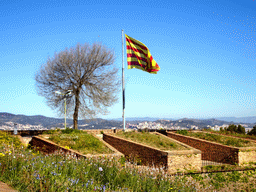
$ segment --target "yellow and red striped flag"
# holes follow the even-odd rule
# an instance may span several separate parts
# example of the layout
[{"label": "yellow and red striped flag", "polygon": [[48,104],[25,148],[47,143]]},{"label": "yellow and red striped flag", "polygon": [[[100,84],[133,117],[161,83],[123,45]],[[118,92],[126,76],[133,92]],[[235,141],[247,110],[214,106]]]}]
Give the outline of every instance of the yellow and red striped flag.
[{"label": "yellow and red striped flag", "polygon": [[140,70],[146,71],[150,73],[157,74],[157,72],[161,69],[151,55],[149,50],[144,44],[139,41],[132,38],[125,34],[126,39],[127,53],[127,57],[128,69],[134,69],[132,68],[142,69]]}]

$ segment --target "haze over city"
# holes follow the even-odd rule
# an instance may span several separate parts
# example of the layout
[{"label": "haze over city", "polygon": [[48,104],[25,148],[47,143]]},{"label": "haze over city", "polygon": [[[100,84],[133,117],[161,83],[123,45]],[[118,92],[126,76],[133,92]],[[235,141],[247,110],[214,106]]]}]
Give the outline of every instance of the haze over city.
[{"label": "haze over city", "polygon": [[[157,74],[150,74],[137,69],[127,70],[126,55],[125,56],[126,104],[125,117],[195,118],[230,117],[256,116],[255,92],[256,75],[255,62],[255,34],[256,2],[252,0],[241,1],[237,0],[214,1],[200,0],[169,1],[165,0],[151,1],[111,1],[53,1],[34,2],[30,1],[4,1],[0,1],[0,84],[1,88],[0,101],[0,112],[29,115],[43,115],[49,117],[58,117],[55,112],[48,107],[43,97],[37,95],[34,78],[35,74],[46,61],[48,57],[52,57],[55,53],[78,44],[100,42],[115,51],[116,59],[115,65],[120,69],[119,73],[121,79],[122,55],[122,47],[121,30],[123,29],[126,34],[144,43],[149,49],[153,57],[161,69]],[[109,108],[109,114],[105,116],[98,116],[105,119],[122,118],[122,97],[120,84],[120,93],[119,102]]]}]

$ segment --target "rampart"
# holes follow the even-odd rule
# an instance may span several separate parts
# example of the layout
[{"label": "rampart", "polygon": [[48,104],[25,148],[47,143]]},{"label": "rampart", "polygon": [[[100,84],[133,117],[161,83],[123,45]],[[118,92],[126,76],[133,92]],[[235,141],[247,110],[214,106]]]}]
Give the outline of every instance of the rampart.
[{"label": "rampart", "polygon": [[[138,161],[143,165],[159,167],[164,167],[169,173],[173,173],[178,171],[182,172],[188,170],[201,171],[201,151],[192,148],[179,142],[182,145],[188,148],[188,150],[163,151],[150,146],[135,142],[115,136],[114,134],[109,134],[103,133],[103,140],[105,141],[122,153],[129,159],[134,159]],[[164,137],[166,136],[161,135]],[[158,134],[160,133],[155,133]],[[176,142],[178,141],[173,141]]]},{"label": "rampart", "polygon": [[72,154],[72,155],[77,157],[78,158],[82,157],[85,158],[94,157],[105,156],[114,156],[118,158],[120,158],[124,155],[122,154],[110,145],[102,140],[103,139],[100,139],[106,146],[110,148],[113,152],[112,154],[102,154],[96,155],[86,154],[82,154],[74,150],[65,148],[65,147],[58,145],[53,142],[41,137],[37,136],[33,136],[32,139],[29,144],[34,148],[46,154],[51,154],[56,152],[60,152],[63,154]]},{"label": "rampart", "polygon": [[202,160],[206,160],[216,162],[228,164],[236,164],[241,165],[244,163],[252,162],[256,162],[256,148],[254,147],[233,147],[217,143],[204,140],[175,133],[171,132],[167,132],[167,136],[174,139],[193,147],[202,151]]}]

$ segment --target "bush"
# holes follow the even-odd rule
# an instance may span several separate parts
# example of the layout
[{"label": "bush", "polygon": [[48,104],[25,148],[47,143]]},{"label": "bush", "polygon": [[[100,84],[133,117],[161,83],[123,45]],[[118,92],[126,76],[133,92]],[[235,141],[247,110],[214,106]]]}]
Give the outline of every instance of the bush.
[{"label": "bush", "polygon": [[65,128],[67,129],[61,130],[61,132],[66,134],[77,133],[81,133],[81,131],[76,129],[68,128],[69,127]]},{"label": "bush", "polygon": [[237,132],[237,126],[233,124],[232,124],[228,126],[227,131],[228,131],[232,132],[230,133]]},{"label": "bush", "polygon": [[248,132],[248,135],[256,135],[256,124],[250,132]]},{"label": "bush", "polygon": [[237,133],[244,134],[245,134],[245,128],[243,126],[239,125],[238,124]]}]

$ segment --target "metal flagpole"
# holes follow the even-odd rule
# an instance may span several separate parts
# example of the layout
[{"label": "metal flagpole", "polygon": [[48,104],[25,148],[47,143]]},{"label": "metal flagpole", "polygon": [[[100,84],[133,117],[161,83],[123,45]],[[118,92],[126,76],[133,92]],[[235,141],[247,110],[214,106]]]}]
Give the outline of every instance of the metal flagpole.
[{"label": "metal flagpole", "polygon": [[125,90],[124,75],[124,44],[123,29],[122,31],[122,88],[123,104],[123,116],[122,114],[123,118],[123,131],[125,131]]}]

